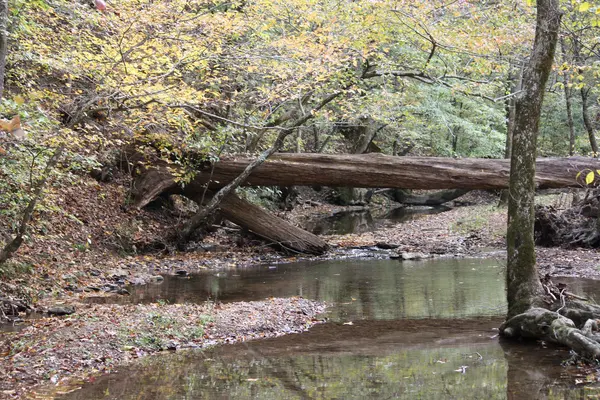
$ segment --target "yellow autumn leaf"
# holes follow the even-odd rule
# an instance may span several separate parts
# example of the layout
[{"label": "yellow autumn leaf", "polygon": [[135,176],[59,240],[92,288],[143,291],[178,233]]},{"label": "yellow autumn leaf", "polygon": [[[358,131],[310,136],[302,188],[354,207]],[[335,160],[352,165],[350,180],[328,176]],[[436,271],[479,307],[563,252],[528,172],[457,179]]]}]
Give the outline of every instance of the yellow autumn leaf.
[{"label": "yellow autumn leaf", "polygon": [[580,4],[579,9],[580,12],[584,12],[590,9],[590,3],[588,2],[584,2]]},{"label": "yellow autumn leaf", "polygon": [[585,180],[586,184],[590,184],[594,181],[595,175],[593,171],[591,171],[586,175]]},{"label": "yellow autumn leaf", "polygon": [[21,105],[25,103],[25,101],[24,97],[20,95],[15,95],[17,96],[14,96],[13,100],[17,105]]}]

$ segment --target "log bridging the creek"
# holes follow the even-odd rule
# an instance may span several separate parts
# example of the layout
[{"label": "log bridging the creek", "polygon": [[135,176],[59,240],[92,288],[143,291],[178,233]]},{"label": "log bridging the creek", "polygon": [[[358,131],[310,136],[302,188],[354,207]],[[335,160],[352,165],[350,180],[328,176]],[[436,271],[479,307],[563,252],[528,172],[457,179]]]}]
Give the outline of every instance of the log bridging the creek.
[{"label": "log bridging the creek", "polygon": [[[391,188],[416,189],[507,189],[510,165],[507,159],[477,159],[469,158],[459,159],[436,157],[398,157],[379,154],[340,155],[307,153],[303,154],[291,153],[279,153],[273,155],[253,172],[243,185],[248,186],[309,186],[318,185],[340,187]],[[600,169],[600,160],[582,157],[571,158],[539,158],[536,164],[536,184],[539,189],[582,186],[582,181],[577,179],[578,172]],[[215,187],[223,186],[240,174],[252,159],[247,157],[227,157],[214,164],[212,172],[210,165],[198,174],[194,180],[193,184],[206,184],[210,179]]]}]

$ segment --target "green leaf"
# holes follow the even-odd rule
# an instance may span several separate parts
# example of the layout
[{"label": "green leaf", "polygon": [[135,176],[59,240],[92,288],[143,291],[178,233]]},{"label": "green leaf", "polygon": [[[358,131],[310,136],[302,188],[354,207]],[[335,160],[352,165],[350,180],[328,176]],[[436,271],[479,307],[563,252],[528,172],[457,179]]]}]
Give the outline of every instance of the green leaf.
[{"label": "green leaf", "polygon": [[586,175],[585,180],[586,184],[588,185],[592,183],[594,181],[595,175],[593,171],[591,171]]}]

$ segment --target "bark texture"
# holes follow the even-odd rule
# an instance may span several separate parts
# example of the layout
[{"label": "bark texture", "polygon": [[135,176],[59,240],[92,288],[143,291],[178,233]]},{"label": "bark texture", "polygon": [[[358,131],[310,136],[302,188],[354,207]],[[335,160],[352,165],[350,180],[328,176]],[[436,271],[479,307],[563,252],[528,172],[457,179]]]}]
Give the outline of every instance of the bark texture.
[{"label": "bark texture", "polygon": [[8,0],[0,0],[0,101],[3,97],[4,87],[5,69],[8,47],[8,43],[7,39],[8,33]]},{"label": "bark texture", "polygon": [[329,247],[327,243],[319,237],[300,228],[294,226],[284,221],[259,207],[244,200],[232,193],[223,199],[220,206],[221,212],[225,218],[238,225],[245,227],[257,235],[265,239],[272,244],[289,251],[307,254],[323,254]]},{"label": "bark texture", "polygon": [[558,0],[538,0],[537,7],[536,33],[532,53],[523,73],[522,94],[516,100],[509,194],[507,242],[507,284],[508,318],[518,315],[533,307],[538,306],[543,293],[536,265],[534,235],[534,198],[535,190],[537,138],[541,109],[546,83],[550,74],[558,38],[561,16]]},{"label": "bark texture", "polygon": [[[233,193],[229,193],[221,198],[217,209],[229,220],[267,240],[272,244],[293,252],[307,254],[321,254],[328,250],[329,246],[326,242],[314,234],[307,232],[240,198]],[[191,184],[182,188],[174,181],[172,171],[164,161],[155,161],[152,168],[147,170],[136,179],[132,193],[133,206],[140,208],[146,205],[162,194],[181,194],[201,204],[205,202],[212,204],[214,193],[207,191],[205,186]],[[213,212],[217,211],[216,207]]]},{"label": "bark texture", "polygon": [[594,156],[598,156],[598,147],[593,126],[589,113],[589,94],[590,88],[581,88],[582,108],[582,114],[584,123],[588,136],[592,152]]},{"label": "bark texture", "polygon": [[[398,188],[407,189],[499,189],[508,188],[510,161],[505,159],[457,159],[437,157],[397,157],[380,154],[341,155],[308,153],[304,154],[280,153],[272,156],[255,170],[242,184],[248,186],[311,186],[315,185],[345,187]],[[581,187],[581,183],[576,180],[577,173],[586,169],[600,169],[600,161],[583,157],[553,158],[538,159],[535,178],[535,185],[537,189],[571,187]],[[212,167],[208,166],[197,175],[192,184],[203,185],[212,180],[212,187],[221,187],[239,175],[252,159],[247,157],[224,157]]]}]

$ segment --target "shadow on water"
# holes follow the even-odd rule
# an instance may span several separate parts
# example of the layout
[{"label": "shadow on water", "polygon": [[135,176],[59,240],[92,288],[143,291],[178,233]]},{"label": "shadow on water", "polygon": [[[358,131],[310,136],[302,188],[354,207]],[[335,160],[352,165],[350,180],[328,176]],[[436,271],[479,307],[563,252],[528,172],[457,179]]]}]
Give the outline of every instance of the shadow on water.
[{"label": "shadow on water", "polygon": [[[70,399],[438,399],[578,399],[594,392],[594,388],[576,387],[560,362],[569,356],[567,350],[556,348],[541,349],[539,344],[519,344],[498,340],[496,329],[502,321],[505,311],[504,268],[501,261],[494,260],[450,260],[403,262],[384,260],[354,260],[301,263],[194,276],[189,279],[169,278],[161,285],[137,289],[133,294],[135,301],[199,302],[208,299],[223,301],[253,300],[273,296],[301,295],[331,302],[330,322],[314,327],[307,333],[214,348],[209,350],[174,353],[148,358],[118,373],[104,376],[65,397]],[[578,280],[578,285],[569,285],[570,291],[585,294],[598,289],[598,282]]]},{"label": "shadow on water", "polygon": [[448,207],[440,206],[438,207],[404,208],[395,208],[382,213],[377,214],[368,210],[339,212],[323,218],[310,219],[304,224],[303,228],[315,234],[322,235],[345,234],[354,233],[359,234],[376,230],[394,224],[413,220],[426,215],[435,214],[450,210]]}]

